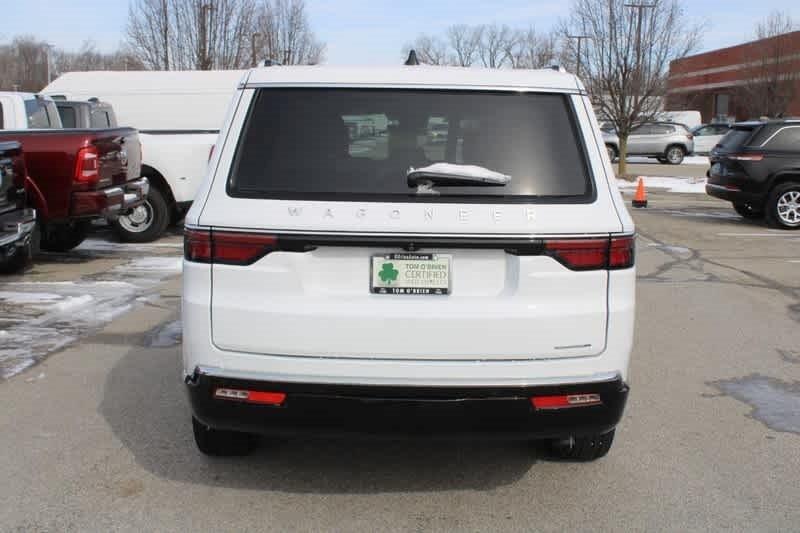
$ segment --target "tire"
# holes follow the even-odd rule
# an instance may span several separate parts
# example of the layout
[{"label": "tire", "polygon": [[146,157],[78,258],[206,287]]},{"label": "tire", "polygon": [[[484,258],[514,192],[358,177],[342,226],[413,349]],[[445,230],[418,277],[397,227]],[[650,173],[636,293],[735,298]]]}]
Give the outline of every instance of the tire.
[{"label": "tire", "polygon": [[686,153],[685,149],[682,147],[677,145],[673,145],[668,147],[664,155],[664,158],[668,164],[677,165],[682,163]]},{"label": "tire", "polygon": [[668,162],[665,158],[661,157],[658,157],[657,159],[660,164],[667,164]]},{"label": "tire", "polygon": [[211,456],[242,456],[251,453],[256,447],[258,443],[258,438],[255,434],[213,429],[205,425],[192,416],[193,433],[197,447],[203,454]]},{"label": "tire", "polygon": [[42,232],[40,240],[40,248],[47,251],[56,252],[65,252],[71,250],[81,244],[86,238],[88,227],[88,223],[84,221],[79,221],[66,224],[52,224],[45,227]]},{"label": "tire", "polygon": [[785,182],[777,185],[771,190],[766,204],[765,213],[766,221],[770,226],[781,229],[796,229],[800,228],[800,182]]},{"label": "tire", "polygon": [[610,449],[614,438],[615,430],[611,430],[610,432],[594,435],[555,440],[550,442],[549,450],[551,455],[556,459],[582,462],[586,462],[595,460],[605,456]]},{"label": "tire", "polygon": [[607,152],[609,157],[610,161],[613,162],[618,158],[618,152],[616,148],[612,145],[606,145]]},{"label": "tire", "polygon": [[165,195],[157,188],[151,187],[144,204],[134,209],[131,213],[117,218],[113,223],[114,230],[121,241],[137,243],[150,242],[159,238],[170,224],[172,217],[171,211],[165,199]]},{"label": "tire", "polygon": [[733,206],[734,210],[741,216],[746,219],[758,219],[763,218],[764,214],[762,210],[755,209],[751,204],[745,203],[734,203]]}]

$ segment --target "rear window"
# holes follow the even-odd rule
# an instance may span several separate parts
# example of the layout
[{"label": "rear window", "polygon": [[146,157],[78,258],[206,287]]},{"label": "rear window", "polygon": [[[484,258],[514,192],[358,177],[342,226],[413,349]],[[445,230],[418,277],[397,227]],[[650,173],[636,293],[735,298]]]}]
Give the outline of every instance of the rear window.
[{"label": "rear window", "polygon": [[740,147],[744,146],[751,137],[753,133],[753,128],[733,128],[724,135],[717,146],[726,151],[739,149]]},{"label": "rear window", "polygon": [[28,128],[33,129],[48,129],[53,127],[47,111],[47,102],[37,98],[25,100],[25,107],[28,123]]},{"label": "rear window", "polygon": [[76,112],[75,108],[71,107],[58,106],[58,111],[64,128],[76,128],[77,121],[76,116]]},{"label": "rear window", "polygon": [[110,123],[108,113],[104,110],[96,109],[92,111],[90,120],[91,122],[91,128],[110,128]]},{"label": "rear window", "polygon": [[[591,201],[593,191],[585,156],[568,97],[559,94],[410,90],[309,89],[260,89],[254,97],[229,177],[228,192],[234,197],[308,199],[420,201],[445,201],[450,198],[503,201]],[[450,163],[457,173],[467,164],[512,177],[505,185],[490,186],[438,184],[425,194],[407,184],[407,172],[438,163]]]}]

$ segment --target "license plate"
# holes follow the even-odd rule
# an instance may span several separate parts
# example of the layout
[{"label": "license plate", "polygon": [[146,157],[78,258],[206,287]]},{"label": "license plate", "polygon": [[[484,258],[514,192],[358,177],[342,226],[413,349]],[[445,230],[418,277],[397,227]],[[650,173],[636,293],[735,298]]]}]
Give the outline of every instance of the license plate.
[{"label": "license plate", "polygon": [[431,254],[396,253],[392,254],[376,255],[371,258],[371,292],[377,294],[422,295],[446,295],[450,293],[450,256]]}]

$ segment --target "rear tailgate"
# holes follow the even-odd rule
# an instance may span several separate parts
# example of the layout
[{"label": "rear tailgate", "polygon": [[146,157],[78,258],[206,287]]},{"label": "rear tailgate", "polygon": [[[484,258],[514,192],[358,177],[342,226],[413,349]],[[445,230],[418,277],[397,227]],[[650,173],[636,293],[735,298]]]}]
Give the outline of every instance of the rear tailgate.
[{"label": "rear tailgate", "polygon": [[141,176],[141,147],[137,130],[130,128],[113,128],[115,129],[92,130],[91,144],[98,150],[98,157],[100,178],[97,184],[97,188],[103,188],[113,185],[119,185],[132,180],[137,179]]},{"label": "rear tailgate", "polygon": [[[455,93],[398,90],[394,93],[347,91],[297,91],[304,100],[301,116],[293,116],[292,91],[269,90],[256,97],[228,183],[222,183],[203,210],[199,223],[213,232],[217,257],[212,266],[212,340],[219,348],[238,352],[315,357],[450,360],[497,360],[577,357],[602,353],[606,344],[608,273],[605,262],[593,269],[569,268],[554,247],[605,247],[622,228],[603,176],[596,182],[589,168],[602,168],[601,150],[585,151],[579,124],[588,129],[589,118],[565,95],[476,94],[475,101]],[[392,158],[404,150],[411,157],[491,168],[513,176],[507,187],[437,187],[439,195],[423,197],[405,184],[405,171],[419,162]],[[447,269],[447,283],[428,294],[375,291],[384,269],[388,280],[400,283],[410,270]],[[225,264],[227,260],[254,245],[255,254],[242,264]],[[441,130],[444,122],[450,130],[434,143],[424,129]],[[404,140],[403,122],[420,126]],[[407,256],[420,258],[418,264],[399,266]],[[406,110],[429,112],[421,120]],[[407,147],[409,140],[424,152],[424,156]]]}]

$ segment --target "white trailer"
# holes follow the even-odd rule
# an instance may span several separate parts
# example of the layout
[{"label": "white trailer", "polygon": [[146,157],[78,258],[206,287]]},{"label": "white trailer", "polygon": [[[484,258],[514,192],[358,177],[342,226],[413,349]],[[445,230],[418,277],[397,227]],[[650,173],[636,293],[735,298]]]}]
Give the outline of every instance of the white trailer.
[{"label": "white trailer", "polygon": [[66,73],[49,84],[41,93],[74,101],[97,98],[112,105],[120,125],[134,127],[139,130],[143,150],[142,173],[149,178],[151,186],[148,202],[125,217],[121,217],[114,225],[123,240],[140,242],[152,240],[160,236],[170,223],[180,220],[188,209],[205,175],[209,156],[223,122],[231,99],[246,71],[98,71]]}]

